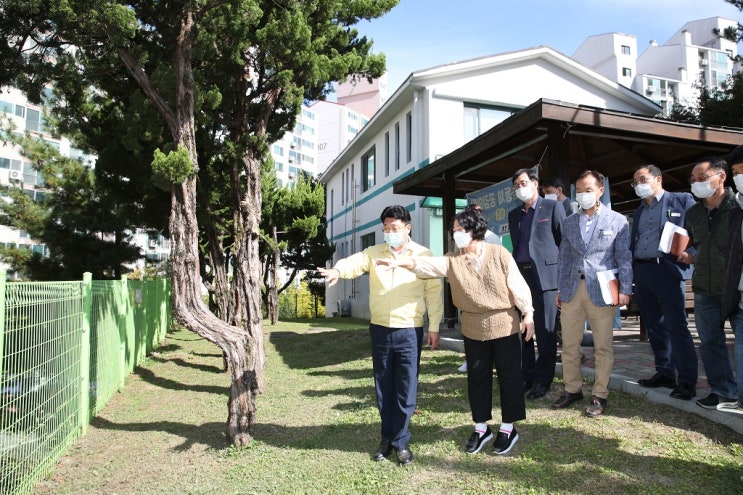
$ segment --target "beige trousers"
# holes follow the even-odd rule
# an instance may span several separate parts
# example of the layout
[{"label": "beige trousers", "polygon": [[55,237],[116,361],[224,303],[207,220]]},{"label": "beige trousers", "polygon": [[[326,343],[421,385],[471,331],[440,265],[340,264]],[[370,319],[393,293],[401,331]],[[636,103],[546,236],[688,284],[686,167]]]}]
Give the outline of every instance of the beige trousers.
[{"label": "beige trousers", "polygon": [[616,307],[610,306],[598,307],[591,301],[584,280],[581,281],[574,298],[569,302],[561,301],[562,349],[562,357],[563,379],[566,392],[576,393],[582,390],[581,354],[581,346],[586,318],[590,322],[594,345],[595,377],[592,395],[606,399],[608,395],[608,388],[614,359],[612,343],[613,339],[613,322],[616,312]]}]

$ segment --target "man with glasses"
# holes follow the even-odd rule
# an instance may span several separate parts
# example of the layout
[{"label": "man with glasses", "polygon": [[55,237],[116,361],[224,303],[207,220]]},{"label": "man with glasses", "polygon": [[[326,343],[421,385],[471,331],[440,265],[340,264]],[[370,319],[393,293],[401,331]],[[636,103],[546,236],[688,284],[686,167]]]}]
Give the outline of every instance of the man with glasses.
[{"label": "man with glasses", "polygon": [[695,307],[694,311],[697,330],[701,341],[700,352],[711,392],[707,397],[696,401],[698,406],[708,409],[738,408],[737,387],[734,377],[727,347],[721,306],[722,280],[726,263],[725,249],[728,239],[730,214],[737,205],[734,192],[729,188],[725,188],[724,183],[727,177],[725,159],[716,157],[702,159],[693,168],[690,180],[692,194],[702,200],[688,210],[686,218],[686,228],[689,232],[691,246],[697,250],[695,255],[690,248],[677,259],[682,263],[695,265],[692,281]]},{"label": "man with glasses", "polygon": [[540,197],[538,193],[538,182],[536,174],[529,168],[517,170],[512,177],[515,194],[524,204],[509,211],[508,217],[510,233],[513,247],[513,255],[520,272],[526,281],[530,289],[534,311],[535,332],[538,351],[538,359],[535,350],[534,339],[528,340],[522,339],[522,371],[527,398],[534,399],[544,397],[549,390],[555,374],[557,347],[557,336],[555,330],[557,311],[556,295],[557,287],[558,255],[562,234],[562,223],[566,216],[563,206],[557,201]]},{"label": "man with glasses", "polygon": [[[662,231],[666,222],[680,226],[684,225],[687,211],[696,203],[691,194],[682,192],[677,193],[664,191],[661,170],[653,164],[637,168],[631,185],[642,201],[634,213],[630,246],[633,256],[634,293],[654,356],[656,373],[652,377],[639,380],[638,385],[650,388],[667,387],[672,389],[670,397],[690,401],[696,394],[696,384],[698,376],[698,362],[693,340],[688,327],[685,308],[686,298],[685,280],[691,278],[693,266],[677,261],[675,256],[661,252],[659,246]],[[693,256],[695,252],[692,247],[689,252]]]},{"label": "man with glasses", "polygon": [[330,287],[341,278],[353,278],[369,273],[369,304],[371,319],[369,327],[377,401],[381,419],[381,442],[372,459],[379,462],[396,450],[398,462],[405,466],[414,460],[409,446],[410,438],[409,424],[416,406],[419,363],[422,344],[424,314],[427,309],[429,322],[427,341],[433,351],[439,344],[439,327],[443,312],[441,279],[421,279],[407,269],[388,269],[376,266],[374,260],[382,258],[400,259],[415,256],[432,256],[432,252],[411,240],[411,218],[407,209],[399,205],[385,207],[380,217],[383,229],[385,243],[375,245],[340,261],[332,268],[317,268]]}]

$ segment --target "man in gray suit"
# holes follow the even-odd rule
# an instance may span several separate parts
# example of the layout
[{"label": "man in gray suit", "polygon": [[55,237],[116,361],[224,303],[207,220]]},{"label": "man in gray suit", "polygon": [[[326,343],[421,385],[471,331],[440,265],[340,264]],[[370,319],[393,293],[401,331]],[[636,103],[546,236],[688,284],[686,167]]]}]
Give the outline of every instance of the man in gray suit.
[{"label": "man in gray suit", "polygon": [[532,169],[524,168],[515,172],[511,178],[517,196],[524,204],[511,210],[508,215],[509,227],[513,248],[513,255],[520,272],[528,284],[532,296],[538,357],[535,352],[534,339],[527,341],[522,339],[522,370],[525,392],[528,391],[527,398],[536,399],[545,396],[549,390],[554,377],[557,351],[557,337],[555,331],[557,312],[556,299],[558,250],[562,235],[562,223],[565,218],[564,207],[557,201],[540,197],[538,193],[538,179]]},{"label": "man in gray suit", "polygon": [[[590,322],[594,340],[595,378],[591,400],[585,414],[591,418],[603,413],[607,404],[608,388],[613,362],[613,321],[617,306],[628,304],[632,293],[632,256],[629,246],[629,231],[627,219],[622,215],[601,204],[600,199],[604,192],[604,176],[597,171],[587,170],[579,175],[576,181],[576,200],[582,209],[579,213],[569,216],[563,224],[563,236],[559,251],[557,304],[561,307],[563,346],[562,356],[564,392],[553,404],[552,408],[563,408],[583,398],[580,353],[580,345],[586,319]],[[616,277],[619,281],[617,303],[607,304],[603,297],[598,273],[617,269]]]}]

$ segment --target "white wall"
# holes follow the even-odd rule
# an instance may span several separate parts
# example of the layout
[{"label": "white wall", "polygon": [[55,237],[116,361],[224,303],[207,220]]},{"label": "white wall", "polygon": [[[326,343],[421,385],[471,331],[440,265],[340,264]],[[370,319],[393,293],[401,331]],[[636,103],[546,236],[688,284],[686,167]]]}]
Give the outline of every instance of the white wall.
[{"label": "white wall", "polygon": [[[398,93],[405,96],[404,100],[394,101],[375,116],[373,123],[335,160],[322,179],[327,185],[329,236],[338,246],[331,264],[361,249],[360,236],[374,232],[376,244],[383,242],[379,215],[385,206],[399,204],[411,209],[413,240],[427,246],[432,238],[441,238],[442,232],[431,232],[431,211],[419,207],[422,197],[393,195],[391,183],[464,145],[464,102],[510,107],[516,111],[541,98],[558,100],[636,113],[656,113],[651,105],[627,90],[586,70],[563,56],[559,58],[536,56],[528,60],[519,60],[500,65],[489,63],[482,67],[463,71],[453,67],[450,72],[413,76]],[[352,298],[352,316],[368,319],[368,277],[362,276],[356,282],[342,281],[326,291],[328,314],[336,312],[336,300]],[[355,205],[350,197],[348,202],[341,198],[346,174],[353,169],[357,186],[361,176],[361,158],[372,145],[376,145],[376,185],[366,192],[357,187]],[[410,112],[413,124],[411,161],[406,160],[406,116]],[[396,122],[400,127],[400,170],[394,170],[394,131]],[[384,177],[384,137],[386,131],[390,136],[390,176]]]}]

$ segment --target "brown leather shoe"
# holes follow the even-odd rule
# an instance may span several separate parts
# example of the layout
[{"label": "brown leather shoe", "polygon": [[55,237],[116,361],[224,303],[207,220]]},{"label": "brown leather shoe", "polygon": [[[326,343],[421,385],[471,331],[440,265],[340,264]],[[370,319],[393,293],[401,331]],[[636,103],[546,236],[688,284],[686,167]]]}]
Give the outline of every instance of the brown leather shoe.
[{"label": "brown leather shoe", "polygon": [[589,417],[596,417],[604,413],[607,403],[607,399],[601,398],[596,396],[592,396],[591,400],[587,409],[586,410],[585,415]]},{"label": "brown leather shoe", "polygon": [[564,408],[570,405],[575,402],[583,399],[584,397],[582,391],[575,393],[571,393],[564,391],[562,395],[550,406],[554,409],[559,409]]}]

